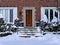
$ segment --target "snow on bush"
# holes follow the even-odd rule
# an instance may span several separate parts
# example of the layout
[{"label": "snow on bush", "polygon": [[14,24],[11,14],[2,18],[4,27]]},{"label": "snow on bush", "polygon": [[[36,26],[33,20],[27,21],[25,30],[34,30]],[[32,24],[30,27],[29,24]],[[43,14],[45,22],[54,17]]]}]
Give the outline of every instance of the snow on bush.
[{"label": "snow on bush", "polygon": [[52,26],[57,26],[57,22],[59,21],[56,20],[59,20],[55,17],[54,17],[51,22],[52,24]]},{"label": "snow on bush", "polygon": [[44,15],[41,20],[41,21],[46,22],[48,21],[47,17],[48,16]]}]

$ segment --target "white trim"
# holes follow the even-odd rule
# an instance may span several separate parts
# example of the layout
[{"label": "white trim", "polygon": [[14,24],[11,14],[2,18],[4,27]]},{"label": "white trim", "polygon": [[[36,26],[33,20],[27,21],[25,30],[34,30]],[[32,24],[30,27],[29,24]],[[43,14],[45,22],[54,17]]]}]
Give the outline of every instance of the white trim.
[{"label": "white trim", "polygon": [[18,7],[0,7],[0,9],[13,9]]},{"label": "white trim", "polygon": [[35,27],[35,8],[33,7],[23,7],[23,11],[22,9],[23,13],[23,17],[24,23],[24,27],[26,27],[26,15],[25,11],[28,10],[32,10],[32,27]]}]

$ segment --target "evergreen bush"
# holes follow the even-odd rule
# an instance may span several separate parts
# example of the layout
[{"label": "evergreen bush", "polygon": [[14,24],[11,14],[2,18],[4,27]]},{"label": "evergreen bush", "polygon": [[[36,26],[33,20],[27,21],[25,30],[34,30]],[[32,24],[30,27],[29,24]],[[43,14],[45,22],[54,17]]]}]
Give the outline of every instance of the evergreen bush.
[{"label": "evergreen bush", "polygon": [[5,29],[1,26],[4,25],[4,21],[3,18],[0,18],[0,32],[3,32],[4,30]]}]

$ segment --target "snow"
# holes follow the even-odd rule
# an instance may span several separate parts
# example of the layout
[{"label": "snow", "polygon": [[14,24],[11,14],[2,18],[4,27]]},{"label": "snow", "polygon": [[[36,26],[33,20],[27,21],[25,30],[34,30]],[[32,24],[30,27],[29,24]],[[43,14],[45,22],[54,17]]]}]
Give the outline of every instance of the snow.
[{"label": "snow", "polygon": [[[56,24],[58,20],[55,16],[50,23],[53,25],[51,26],[57,26],[57,24]],[[46,22],[46,24],[48,20],[46,15],[44,15],[43,17],[42,15],[41,21]]]},{"label": "snow", "polygon": [[5,31],[7,32],[0,32],[0,34],[10,33],[14,33],[10,31]]},{"label": "snow", "polygon": [[0,12],[0,18],[4,18],[2,14]]},{"label": "snow", "polygon": [[[43,15],[41,19],[41,21],[43,21],[47,23],[48,20],[46,15]],[[55,17],[54,16],[51,22],[51,23],[56,22],[57,22],[58,19]]]},{"label": "snow", "polygon": [[44,15],[43,17],[42,15],[41,21],[47,22],[48,20],[46,15]]},{"label": "snow", "polygon": [[58,19],[55,17],[54,17],[51,22],[52,24],[52,26],[57,26],[57,24],[56,24]]},{"label": "snow", "polygon": [[[11,35],[4,37],[0,37],[0,45],[38,45],[36,44],[41,45],[60,45],[60,34],[53,34],[53,32],[50,32],[49,34],[49,32],[45,35],[40,34],[42,33],[37,34],[37,33],[35,34],[39,36],[40,37],[31,36],[31,38],[23,38],[19,36],[22,35],[18,32],[19,33],[14,33]],[[56,22],[57,20],[55,17],[52,21],[52,22]],[[47,16],[44,16],[44,22],[45,20],[47,23],[47,18],[45,18]],[[40,27],[37,28],[38,32],[41,32]],[[22,28],[24,27],[20,27],[18,28]],[[15,27],[14,25],[13,27]],[[42,20],[43,20],[43,19],[42,18]]]},{"label": "snow", "polygon": [[16,26],[14,25],[10,26],[13,28],[16,28]]},{"label": "snow", "polygon": [[60,45],[60,35],[56,34],[48,33],[45,35],[41,37],[36,37],[32,36],[31,38],[23,38],[19,37],[20,34],[15,33],[12,35],[10,35],[6,37],[0,37],[0,45],[38,45],[36,44],[41,45]]},{"label": "snow", "polygon": [[55,17],[54,17],[51,22],[54,23],[52,22],[57,22],[58,19]]},{"label": "snow", "polygon": [[37,28],[38,33],[39,31],[40,33],[40,29],[41,30],[39,26]]}]

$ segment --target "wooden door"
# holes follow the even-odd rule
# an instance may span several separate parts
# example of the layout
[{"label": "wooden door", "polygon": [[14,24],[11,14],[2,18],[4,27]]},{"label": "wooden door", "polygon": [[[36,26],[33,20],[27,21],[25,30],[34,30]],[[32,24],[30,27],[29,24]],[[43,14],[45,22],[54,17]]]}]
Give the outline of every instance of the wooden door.
[{"label": "wooden door", "polygon": [[26,27],[32,27],[32,10],[26,10]]}]

